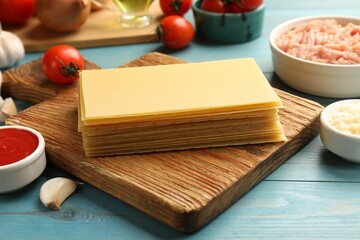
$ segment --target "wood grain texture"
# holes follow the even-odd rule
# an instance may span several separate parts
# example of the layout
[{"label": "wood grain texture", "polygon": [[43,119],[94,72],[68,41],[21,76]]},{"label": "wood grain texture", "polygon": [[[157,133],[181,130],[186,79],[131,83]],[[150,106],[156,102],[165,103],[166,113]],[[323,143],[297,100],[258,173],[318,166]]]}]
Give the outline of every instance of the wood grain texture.
[{"label": "wood grain texture", "polygon": [[[3,84],[1,88],[5,95],[9,94],[14,97],[34,103],[39,103],[48,99],[53,98],[63,91],[73,91],[77,89],[77,84],[65,85],[55,85],[48,81],[45,76],[42,72],[42,64],[41,59],[37,59],[39,60],[29,62],[29,63],[11,69],[3,73]],[[93,63],[85,60],[85,69],[99,69],[100,67]]]},{"label": "wood grain texture", "polygon": [[[87,158],[84,153],[81,135],[77,131],[77,87],[60,90],[56,96],[27,109],[6,121],[10,125],[22,125],[31,127],[41,132],[46,140],[46,150],[49,160],[60,168],[80,178],[107,193],[131,205],[152,217],[179,231],[192,232],[202,227],[223,211],[296,152],[318,133],[319,127],[319,115],[323,107],[315,102],[298,97],[276,89],[285,107],[278,112],[289,142],[283,143],[261,144],[248,146],[226,147],[147,154],[138,154],[115,157],[107,157]],[[161,64],[182,63],[185,62],[159,53],[150,53],[125,65],[127,67]],[[4,74],[4,91],[14,97],[21,93],[21,86],[17,81],[22,78],[21,71],[12,70]],[[37,71],[32,76],[34,81],[41,78],[41,72]],[[16,92],[11,86],[14,82],[18,84]]]},{"label": "wood grain texture", "polygon": [[3,29],[14,33],[22,39],[26,52],[34,52],[43,51],[54,45],[63,44],[69,44],[77,48],[93,47],[97,47],[124,44],[136,43],[153,42],[158,41],[156,30],[160,20],[163,16],[158,1],[154,1],[150,9],[153,21],[149,26],[142,28],[125,28],[121,26],[118,14],[108,10],[103,10],[92,12],[82,27],[76,31],[68,33],[59,33],[48,30],[42,26],[39,20],[35,17],[31,19],[23,26],[3,26]]}]

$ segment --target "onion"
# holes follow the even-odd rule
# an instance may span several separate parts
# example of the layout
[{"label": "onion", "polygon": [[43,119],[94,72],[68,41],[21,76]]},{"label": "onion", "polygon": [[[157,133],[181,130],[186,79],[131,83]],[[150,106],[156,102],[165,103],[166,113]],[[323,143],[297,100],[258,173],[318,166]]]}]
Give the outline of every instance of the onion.
[{"label": "onion", "polygon": [[108,4],[109,4],[109,0],[94,0],[96,1],[91,1],[92,9],[92,11],[97,11],[104,7]]},{"label": "onion", "polygon": [[36,15],[39,20],[44,27],[50,30],[58,32],[69,32],[74,31],[80,28],[85,22],[91,11],[91,4],[89,0],[36,0]]}]

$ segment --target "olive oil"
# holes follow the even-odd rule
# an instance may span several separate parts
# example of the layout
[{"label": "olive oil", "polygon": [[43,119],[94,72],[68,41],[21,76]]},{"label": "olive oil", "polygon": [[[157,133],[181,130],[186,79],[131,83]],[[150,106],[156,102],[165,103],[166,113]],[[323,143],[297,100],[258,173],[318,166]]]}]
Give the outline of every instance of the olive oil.
[{"label": "olive oil", "polygon": [[148,11],[149,8],[153,1],[154,0],[114,0],[114,1],[118,6],[123,13],[126,14],[140,14]]},{"label": "olive oil", "polygon": [[154,0],[113,0],[119,9],[120,13],[120,18],[122,26],[127,28],[136,27],[144,27],[150,25],[152,18],[151,14],[149,12],[150,5],[152,4]]}]

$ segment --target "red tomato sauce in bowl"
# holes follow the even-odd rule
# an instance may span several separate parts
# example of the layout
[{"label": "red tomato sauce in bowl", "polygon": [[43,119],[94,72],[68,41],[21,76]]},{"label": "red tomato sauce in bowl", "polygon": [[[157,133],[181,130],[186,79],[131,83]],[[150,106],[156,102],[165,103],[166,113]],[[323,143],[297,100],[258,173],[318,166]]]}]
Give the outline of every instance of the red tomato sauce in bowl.
[{"label": "red tomato sauce in bowl", "polygon": [[0,166],[8,165],[19,161],[25,158],[33,153],[37,148],[39,144],[38,137],[32,132],[20,129],[10,128],[0,129]]}]

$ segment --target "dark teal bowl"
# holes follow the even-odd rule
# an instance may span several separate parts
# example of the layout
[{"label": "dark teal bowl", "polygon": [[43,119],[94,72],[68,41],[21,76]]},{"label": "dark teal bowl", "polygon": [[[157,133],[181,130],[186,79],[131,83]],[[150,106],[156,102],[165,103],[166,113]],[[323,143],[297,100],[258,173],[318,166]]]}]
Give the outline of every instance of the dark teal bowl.
[{"label": "dark teal bowl", "polygon": [[196,25],[196,35],[202,39],[209,42],[229,44],[244,43],[257,38],[261,35],[264,19],[265,5],[263,4],[258,8],[252,11],[243,13],[215,13],[202,10],[200,7],[202,0],[193,1],[192,8]]}]

